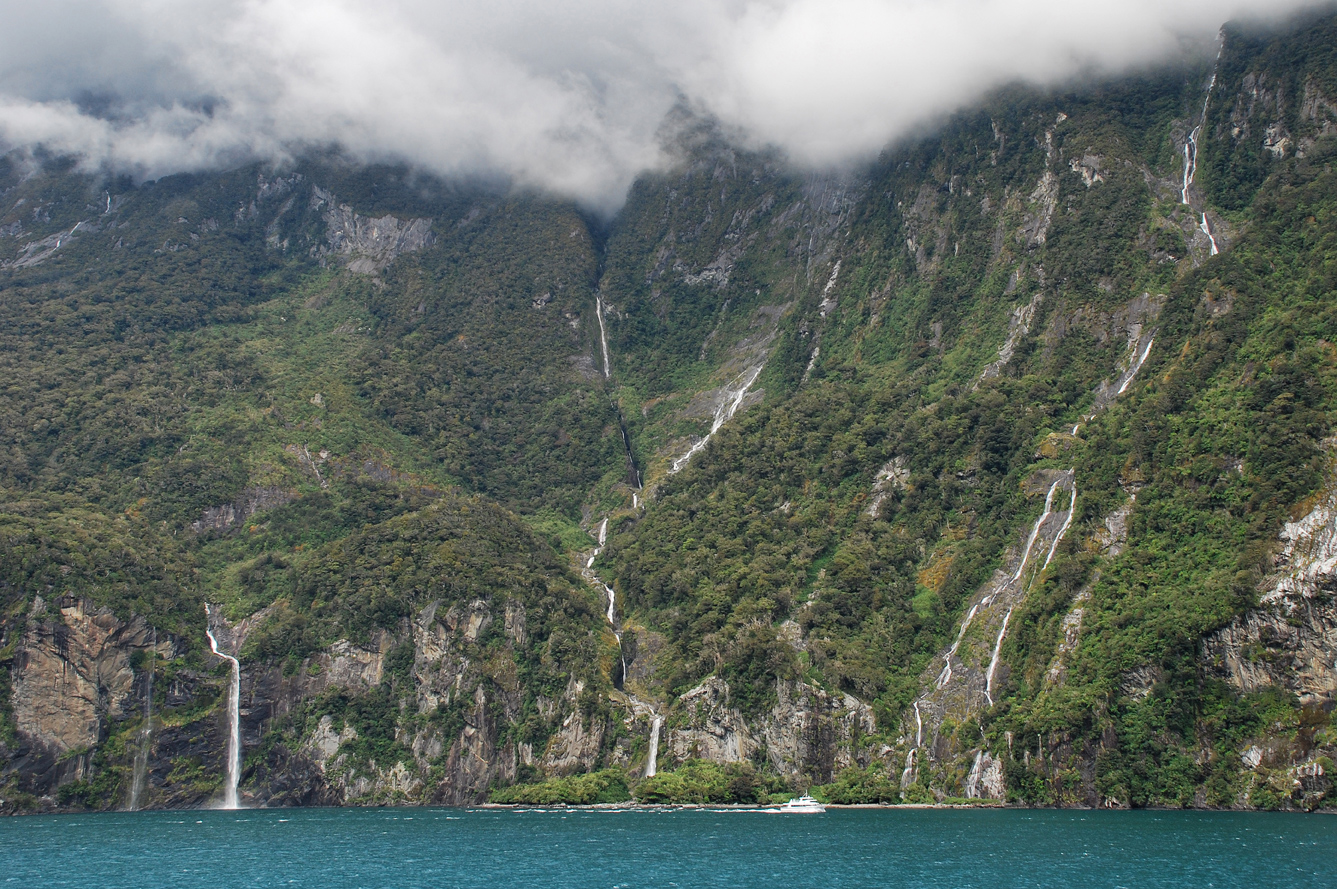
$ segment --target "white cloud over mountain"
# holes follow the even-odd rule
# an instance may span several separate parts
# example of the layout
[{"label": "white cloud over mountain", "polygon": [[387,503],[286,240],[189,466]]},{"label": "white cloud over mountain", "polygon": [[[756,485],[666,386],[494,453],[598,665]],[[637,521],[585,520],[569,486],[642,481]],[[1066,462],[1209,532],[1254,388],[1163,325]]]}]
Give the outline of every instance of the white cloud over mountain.
[{"label": "white cloud over mountain", "polygon": [[281,158],[305,145],[337,143],[360,158],[404,160],[441,174],[483,171],[578,198],[593,207],[615,208],[635,174],[663,163],[656,133],[668,109],[683,98],[759,144],[776,144],[800,164],[827,165],[867,158],[887,143],[1011,80],[1050,85],[1082,74],[1118,72],[1209,46],[1219,25],[1236,16],[1280,16],[1312,4],[1297,0],[1138,0],[1086,5],[1056,0],[708,0],[568,0],[556,2],[429,0],[222,0],[208,5],[172,0],[48,0],[47,4],[8,4],[0,34],[0,142],[81,154],[90,167],[105,165],[148,177],[260,158]]}]

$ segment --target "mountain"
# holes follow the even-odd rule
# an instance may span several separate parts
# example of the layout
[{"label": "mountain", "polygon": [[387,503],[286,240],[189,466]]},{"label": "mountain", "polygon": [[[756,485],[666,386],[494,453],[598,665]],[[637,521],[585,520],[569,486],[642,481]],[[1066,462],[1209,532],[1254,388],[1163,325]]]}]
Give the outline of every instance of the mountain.
[{"label": "mountain", "polygon": [[831,802],[1003,799],[1033,805],[1331,807],[1337,685],[1337,456],[1331,430],[1336,400],[1337,18],[1326,14],[1270,32],[1228,24],[1219,57],[1055,92],[1009,87],[853,172],[803,173],[682,108],[662,128],[672,167],[640,177],[612,221],[550,196],[315,153],[279,170],[261,165],[139,182],[81,172],[73,159],[12,151],[0,163],[0,763],[0,810],[197,806],[225,797],[234,714],[241,747],[239,794],[244,805],[602,801],[756,801],[810,786]]}]

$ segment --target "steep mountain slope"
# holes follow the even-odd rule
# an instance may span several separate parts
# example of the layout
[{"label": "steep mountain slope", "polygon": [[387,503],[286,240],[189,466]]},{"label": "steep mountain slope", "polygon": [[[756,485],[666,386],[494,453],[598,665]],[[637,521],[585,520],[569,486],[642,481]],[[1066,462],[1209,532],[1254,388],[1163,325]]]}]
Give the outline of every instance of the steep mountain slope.
[{"label": "steep mountain slope", "polygon": [[[5,388],[0,394],[0,734],[5,810],[195,804],[221,795],[234,706],[245,752],[240,796],[252,804],[594,799],[747,800],[809,784],[839,802],[988,796],[1038,804],[1260,806],[1330,805],[1334,726],[1332,557],[1333,239],[1337,24],[1328,16],[1270,35],[1228,26],[1218,59],[1055,94],[1012,88],[854,173],[800,177],[775,156],[734,147],[709,123],[678,111],[663,128],[675,167],[637,180],[619,217],[606,224],[552,198],[313,156],[282,172],[256,168],[136,184],[75,174],[64,160],[8,155],[0,169],[0,304]],[[229,662],[210,653],[206,631],[241,664],[235,699]]]}]

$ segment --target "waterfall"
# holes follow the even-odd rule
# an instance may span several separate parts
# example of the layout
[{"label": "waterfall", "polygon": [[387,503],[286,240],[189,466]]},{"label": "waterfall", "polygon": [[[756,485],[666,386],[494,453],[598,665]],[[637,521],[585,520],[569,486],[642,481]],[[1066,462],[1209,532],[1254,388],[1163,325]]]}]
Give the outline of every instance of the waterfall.
[{"label": "waterfall", "polygon": [[1027,565],[1030,553],[1036,539],[1044,523],[1051,514],[1054,495],[1062,479],[1054,481],[1048,491],[1041,516],[1037,520],[1031,531],[1026,544],[1021,562],[1016,572],[1010,580],[1008,584],[1015,584],[1020,581]]},{"label": "waterfall", "polygon": [[619,406],[617,410],[620,430],[623,442],[627,465],[627,480],[630,486],[636,490],[641,490],[643,487],[639,470],[635,462],[633,455],[631,440]]},{"label": "waterfall", "polygon": [[[994,679],[1001,651],[1013,610],[1016,606],[1011,606],[1006,613],[994,646],[986,677],[985,696],[989,706],[993,705],[992,691]],[[1053,540],[1040,570],[1047,568],[1071,525],[1075,515],[1077,492],[1074,473],[1071,489],[1071,500],[1064,520]],[[1064,478],[1060,478],[1052,484],[1047,494],[1043,513],[1031,535],[1022,564],[1014,578],[1014,582],[1020,579],[1037,532],[1042,524],[1052,513],[1053,496]]]},{"label": "waterfall", "polygon": [[[1052,484],[1047,494],[1043,511],[1031,530],[1023,552],[1023,557],[1017,571],[1008,582],[1009,586],[1020,581],[1027,565],[1031,551],[1043,525],[1052,513],[1052,505],[1055,492],[1062,481],[1061,477]],[[940,689],[949,683],[953,675],[952,660],[958,649],[968,628],[981,607],[989,605],[996,596],[989,595],[971,608],[963,622],[956,638],[946,655],[944,668],[940,673],[935,684]],[[1067,527],[1066,523],[1060,533],[1060,537]],[[1050,559],[1054,549],[1050,549]]]},{"label": "waterfall", "polygon": [[1181,204],[1190,206],[1189,191],[1196,173],[1197,145],[1197,135],[1201,127],[1197,126],[1191,131],[1184,145],[1184,159],[1183,182],[1181,190]]},{"label": "waterfall", "polygon": [[[219,650],[217,640],[210,628],[205,628],[212,652],[219,657],[231,662],[230,705],[229,721],[230,727],[226,782],[222,809],[240,809],[238,798],[238,787],[241,769],[241,749],[239,705],[240,701],[240,671],[238,659]],[[209,613],[207,605],[205,613]]]},{"label": "waterfall", "polygon": [[1054,555],[1059,544],[1065,535],[1075,515],[1075,510],[1077,495],[1074,469],[1074,476],[1072,484],[1071,497],[1068,514],[1053,541],[1041,570],[1047,567]]},{"label": "waterfall", "polygon": [[902,788],[908,787],[913,774],[916,752],[923,744],[923,724],[919,701],[914,701],[913,706],[916,722],[916,735],[915,744],[908,753],[901,779]]},{"label": "waterfall", "polygon": [[146,676],[145,709],[143,725],[141,729],[140,748],[135,757],[132,774],[131,797],[129,804],[129,811],[138,811],[142,803],[147,782],[147,768],[151,739],[154,656],[156,652],[156,627],[152,632],[152,639]]},{"label": "waterfall", "polygon": [[983,750],[977,751],[977,753],[973,764],[965,783],[965,795],[967,799],[979,798],[979,784],[982,771],[983,757]]},{"label": "waterfall", "polygon": [[603,592],[607,600],[606,618],[612,629],[618,644],[621,661],[623,684],[625,684],[626,668],[625,653],[622,648],[622,637],[616,617],[616,596],[614,588],[600,579],[592,570],[594,563],[606,544],[608,524],[606,516],[598,526],[594,535],[598,544],[588,559],[583,574],[588,582]]},{"label": "waterfall", "polygon": [[601,294],[596,293],[596,315],[599,323],[605,379],[611,379],[611,367],[607,342]]},{"label": "waterfall", "polygon": [[1210,243],[1210,255],[1214,256],[1219,254],[1219,249],[1212,232],[1205,212],[1201,216],[1200,230],[1208,236]]},{"label": "waterfall", "polygon": [[[952,678],[952,669],[951,660],[955,655],[963,639],[965,633],[980,607],[987,606],[992,600],[994,596],[988,596],[972,607],[964,620],[956,638],[953,644],[949,649],[945,658],[945,665],[936,682],[938,688],[944,687]],[[916,708],[916,715],[918,719],[918,712]]]},{"label": "waterfall", "polygon": [[1013,609],[1009,608],[1005,615],[1001,628],[997,637],[986,676],[985,696],[989,706],[993,706],[992,690],[993,682],[1002,646]]},{"label": "waterfall", "polygon": [[1184,154],[1185,158],[1181,196],[1181,204],[1190,205],[1189,189],[1192,184],[1196,174],[1196,166],[1198,149],[1197,138],[1205,122],[1211,92],[1214,87],[1216,76],[1214,71],[1209,81],[1200,118],[1200,123],[1191,130],[1184,146]]},{"label": "waterfall", "polygon": [[907,788],[912,781],[915,763],[915,759],[918,747],[909,749],[911,750],[907,753],[906,762],[902,774],[900,783],[902,788]]},{"label": "waterfall", "polygon": [[756,367],[745,371],[728,384],[737,388],[725,387],[725,396],[716,410],[711,429],[707,435],[691,447],[687,453],[672,463],[670,473],[677,473],[687,465],[693,455],[704,448],[712,436],[735,414],[749,390],[760,374],[764,365],[757,365]]},{"label": "waterfall", "polygon": [[660,735],[663,719],[658,712],[653,712],[647,764],[645,774],[647,778],[655,776],[657,772],[657,758]]},{"label": "waterfall", "polygon": [[[1130,370],[1127,373],[1125,378],[1118,389],[1115,397],[1122,395],[1131,383],[1146,360],[1153,345],[1155,337],[1154,336],[1149,339],[1147,344],[1138,356]],[[1215,247],[1212,253],[1216,253]]]}]

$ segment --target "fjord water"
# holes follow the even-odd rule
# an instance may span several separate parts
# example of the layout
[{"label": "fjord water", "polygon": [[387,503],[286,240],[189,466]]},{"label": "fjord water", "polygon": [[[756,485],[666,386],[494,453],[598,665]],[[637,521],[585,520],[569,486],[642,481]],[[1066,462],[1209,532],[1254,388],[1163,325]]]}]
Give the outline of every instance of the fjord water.
[{"label": "fjord water", "polygon": [[1337,817],[1244,813],[981,810],[841,810],[814,817],[739,811],[635,810],[272,809],[26,817],[0,820],[0,884],[30,887],[310,887],[314,889],[448,887],[783,887],[1196,887],[1337,886]]}]

